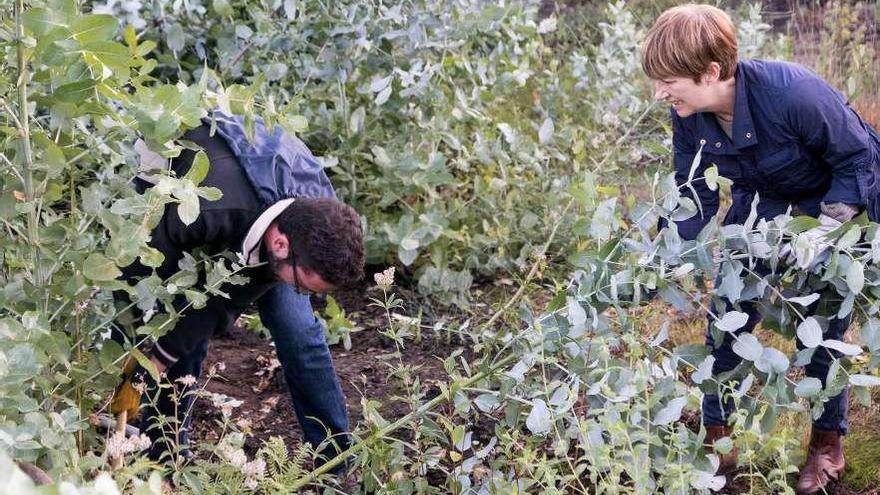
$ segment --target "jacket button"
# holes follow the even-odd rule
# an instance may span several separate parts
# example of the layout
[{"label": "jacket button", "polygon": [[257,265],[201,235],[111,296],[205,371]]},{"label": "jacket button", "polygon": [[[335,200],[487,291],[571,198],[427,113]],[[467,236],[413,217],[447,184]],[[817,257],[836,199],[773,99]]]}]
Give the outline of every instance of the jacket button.
[{"label": "jacket button", "polygon": [[746,138],[749,139],[753,136],[752,135],[750,132],[747,132],[745,135]]},{"label": "jacket button", "polygon": [[722,143],[720,142],[716,142],[715,145],[716,148],[720,148],[722,145]]}]

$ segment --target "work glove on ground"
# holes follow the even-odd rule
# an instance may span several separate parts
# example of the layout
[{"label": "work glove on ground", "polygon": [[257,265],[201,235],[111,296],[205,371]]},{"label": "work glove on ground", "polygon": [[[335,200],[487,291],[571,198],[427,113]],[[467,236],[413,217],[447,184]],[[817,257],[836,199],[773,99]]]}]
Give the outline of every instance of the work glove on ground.
[{"label": "work glove on ground", "polygon": [[137,416],[141,401],[141,395],[147,386],[148,372],[138,363],[136,359],[130,356],[127,360],[123,368],[122,381],[116,388],[110,403],[109,409],[112,414],[117,415],[126,410],[129,419],[133,418]]}]

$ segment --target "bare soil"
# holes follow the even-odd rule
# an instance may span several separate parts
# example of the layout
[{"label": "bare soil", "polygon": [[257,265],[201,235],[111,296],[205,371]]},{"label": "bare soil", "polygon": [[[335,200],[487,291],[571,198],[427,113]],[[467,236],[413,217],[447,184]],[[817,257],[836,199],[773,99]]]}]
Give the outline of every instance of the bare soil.
[{"label": "bare soil", "polygon": [[[225,370],[207,384],[206,391],[228,395],[244,402],[233,414],[251,433],[245,446],[251,455],[271,436],[281,436],[291,450],[297,449],[304,441],[271,339],[255,331],[236,326],[225,335],[213,339],[205,365],[205,370],[218,363],[225,364]],[[380,413],[387,419],[396,419],[410,412],[402,402],[388,399],[401,394],[398,381],[390,376],[390,364],[381,357],[396,351],[393,341],[380,333],[387,325],[384,309],[369,306],[369,298],[382,296],[375,288],[362,287],[356,290],[334,294],[335,299],[359,329],[351,334],[352,350],[345,350],[341,344],[330,346],[333,360],[345,394],[352,428],[362,417],[362,397],[382,402]],[[448,379],[441,360],[456,348],[433,337],[417,342],[408,341],[404,352],[406,365],[417,367],[418,375],[429,396],[439,392],[438,384]],[[194,409],[194,442],[214,442],[220,437],[216,421],[221,413],[206,400],[200,400]],[[318,312],[322,311],[325,302],[316,298],[312,304]]]}]

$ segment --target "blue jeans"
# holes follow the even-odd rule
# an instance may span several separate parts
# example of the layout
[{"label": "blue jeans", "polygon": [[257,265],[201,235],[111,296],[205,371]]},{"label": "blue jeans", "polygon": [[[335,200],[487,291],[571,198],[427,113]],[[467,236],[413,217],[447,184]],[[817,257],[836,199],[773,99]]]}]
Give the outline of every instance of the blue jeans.
[{"label": "blue jeans", "polygon": [[[258,301],[261,319],[264,325],[270,330],[291,396],[295,411],[306,442],[319,449],[320,457],[315,461],[318,466],[348,447],[351,441],[348,432],[348,419],[346,403],[325,338],[323,324],[315,317],[308,297],[298,294],[287,284],[277,284],[266,292]],[[173,401],[167,389],[161,393],[156,407],[146,407],[142,415],[141,428],[151,428],[146,431],[155,440],[162,437],[155,425],[156,413],[172,418],[182,418],[183,435],[178,441],[185,445],[187,431],[191,420],[192,398],[188,397],[182,401]],[[186,375],[199,376],[208,347],[207,338],[189,355],[181,359],[167,370],[168,379],[173,383],[178,378]],[[160,441],[155,443],[149,455],[157,459],[168,447]],[[185,324],[187,315],[177,325]],[[181,385],[176,384],[180,394]]]},{"label": "blue jeans", "polygon": [[314,316],[309,297],[297,293],[287,284],[278,284],[267,292],[259,301],[261,321],[270,330],[291,396],[295,411],[306,442],[317,448],[326,440],[331,441],[319,451],[322,457],[318,459],[318,465],[348,448],[351,442],[346,402],[325,337],[323,324]]},{"label": "blue jeans", "polygon": [[[848,388],[826,402],[822,415],[813,423],[815,427],[823,430],[836,431],[846,435],[848,426],[847,418],[848,412]],[[734,353],[732,346],[736,339],[730,334],[725,332],[722,344],[716,348],[714,339],[711,333],[713,320],[710,316],[706,334],[706,344],[711,348],[715,361],[713,367],[713,376],[733,369],[742,361],[741,357]],[[727,425],[727,418],[733,411],[734,405],[731,397],[727,397],[723,404],[718,394],[705,394],[702,402],[703,424],[709,426]],[[820,346],[815,352],[809,364],[805,366],[805,376],[818,378],[825,385],[828,369],[834,357],[840,357],[840,353]],[[739,308],[749,316],[746,325],[734,333],[738,335],[747,332],[751,333],[761,317],[754,303],[742,302]],[[830,319],[825,338],[841,340],[849,324],[849,318],[844,319]],[[711,307],[711,312],[718,315],[714,302]],[[798,339],[798,349],[803,347]],[[721,284],[719,279],[715,284]],[[732,309],[728,303],[728,310]]]}]

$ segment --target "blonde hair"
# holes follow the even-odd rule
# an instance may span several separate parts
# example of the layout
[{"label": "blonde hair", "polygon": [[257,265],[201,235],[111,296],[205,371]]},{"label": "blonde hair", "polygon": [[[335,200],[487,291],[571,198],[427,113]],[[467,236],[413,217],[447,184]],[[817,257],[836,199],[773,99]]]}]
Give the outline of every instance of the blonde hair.
[{"label": "blonde hair", "polygon": [[737,46],[736,29],[727,13],[713,6],[700,4],[688,4],[670,8],[662,13],[648,32],[642,48],[642,69],[652,79],[660,79],[672,77],[690,77],[697,83],[710,65],[714,61],[720,65],[720,80],[727,80],[735,74],[737,60]]}]

